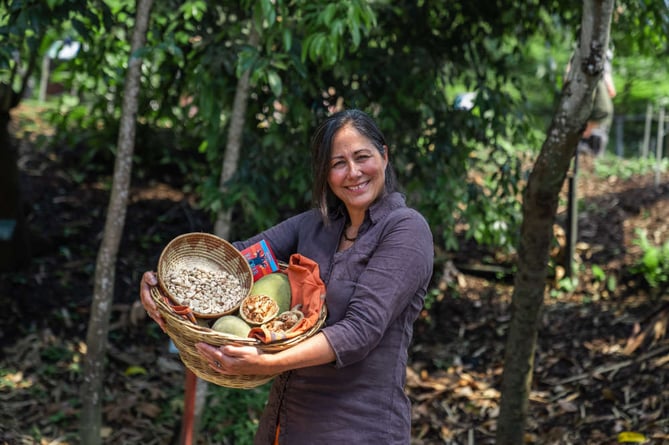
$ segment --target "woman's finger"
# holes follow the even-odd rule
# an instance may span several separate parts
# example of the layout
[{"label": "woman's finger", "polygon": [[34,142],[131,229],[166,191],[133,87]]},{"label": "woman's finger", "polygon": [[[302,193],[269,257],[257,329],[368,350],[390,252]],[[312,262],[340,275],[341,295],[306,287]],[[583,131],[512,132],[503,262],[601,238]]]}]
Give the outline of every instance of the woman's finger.
[{"label": "woman's finger", "polygon": [[156,286],[157,286],[158,282],[156,274],[152,271],[148,271],[143,274],[140,284],[140,300],[147,313],[147,315],[157,323],[164,332],[165,330],[165,322],[161,315],[155,302],[151,295],[151,289]]},{"label": "woman's finger", "polygon": [[210,367],[211,368],[219,372],[223,372],[224,357],[220,349],[205,343],[198,343],[194,345],[200,353],[207,361]]}]

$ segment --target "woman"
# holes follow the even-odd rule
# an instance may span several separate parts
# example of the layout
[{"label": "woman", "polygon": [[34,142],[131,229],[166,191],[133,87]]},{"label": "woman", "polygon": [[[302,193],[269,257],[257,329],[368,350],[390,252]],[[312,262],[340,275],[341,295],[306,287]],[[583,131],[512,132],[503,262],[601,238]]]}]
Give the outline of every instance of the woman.
[{"label": "woman", "polygon": [[[388,147],[380,130],[368,115],[358,110],[346,110],[330,116],[317,130],[312,141],[314,178],[313,195],[316,208],[293,217],[246,241],[233,243],[240,250],[262,239],[266,240],[279,260],[287,262],[291,254],[298,253],[317,262],[326,287],[327,321],[319,333],[293,347],[274,354],[264,354],[254,347],[196,345],[214,369],[225,374],[281,374],[275,378],[255,439],[256,444],[399,444],[409,444],[411,435],[410,402],[404,391],[408,350],[414,323],[421,309],[432,273],[433,247],[431,231],[422,215],[406,206],[403,196],[398,193],[389,160]],[[141,300],[149,313],[162,327],[163,323],[149,294],[149,286],[156,284],[155,275],[148,271],[142,281]]]}]

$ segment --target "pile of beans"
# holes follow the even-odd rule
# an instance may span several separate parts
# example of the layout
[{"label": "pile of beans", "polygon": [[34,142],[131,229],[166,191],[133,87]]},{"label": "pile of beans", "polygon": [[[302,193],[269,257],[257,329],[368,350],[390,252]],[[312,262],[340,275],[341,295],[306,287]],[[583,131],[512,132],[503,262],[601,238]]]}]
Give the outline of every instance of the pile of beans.
[{"label": "pile of beans", "polygon": [[217,314],[233,310],[245,296],[246,292],[240,280],[235,275],[223,270],[213,271],[195,267],[174,269],[165,279],[165,285],[170,293],[179,304],[190,307],[192,311],[201,314]]}]

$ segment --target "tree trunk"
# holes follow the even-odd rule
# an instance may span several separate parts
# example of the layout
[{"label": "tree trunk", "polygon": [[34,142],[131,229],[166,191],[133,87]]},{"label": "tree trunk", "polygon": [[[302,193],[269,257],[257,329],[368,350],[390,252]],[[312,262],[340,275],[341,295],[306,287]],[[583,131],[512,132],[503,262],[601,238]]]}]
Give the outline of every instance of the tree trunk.
[{"label": "tree trunk", "polygon": [[[226,146],[219,184],[219,190],[221,195],[225,194],[228,182],[237,170],[242,141],[249,91],[250,69],[244,72],[238,81],[230,121]],[[198,378],[190,371],[186,369],[185,383],[184,406],[190,408],[184,410],[181,427],[180,440],[180,445],[189,445],[197,442],[197,437],[199,430],[199,424],[205,405],[207,393],[207,382]],[[224,239],[229,239],[231,226],[231,208],[223,208],[218,213],[214,228],[214,234]],[[259,42],[259,36],[252,23],[249,38],[249,45],[256,48]]]},{"label": "tree trunk", "polygon": [[81,413],[81,444],[94,445],[102,443],[100,433],[102,420],[101,411],[105,357],[109,324],[110,310],[112,305],[115,275],[115,266],[118,250],[124,227],[127,207],[127,200],[130,183],[136,126],[136,119],[141,73],[141,60],[134,57],[134,53],[144,45],[153,0],[139,0],[137,4],[136,19],[132,37],[131,49],[125,83],[121,119],[111,195],[106,217],[102,242],[97,257],[94,284],[94,292],[87,334],[87,352],[84,359],[83,380],[81,391],[82,408]]},{"label": "tree trunk", "polygon": [[516,445],[524,443],[524,431],[532,380],[536,342],[544,296],[553,225],[559,197],[565,178],[592,105],[592,94],[597,82],[602,75],[609,34],[614,0],[585,0],[584,4],[579,47],[575,53],[573,63],[561,95],[560,103],[552,121],[540,153],[534,166],[524,193],[523,218],[518,254],[518,271],[515,278],[511,309],[512,314],[506,345],[501,402],[495,442],[499,445]]},{"label": "tree trunk", "polygon": [[[225,192],[227,182],[232,178],[238,167],[238,163],[242,140],[249,92],[250,69],[244,72],[238,81],[236,89],[226,146],[219,185],[219,189],[222,196]],[[218,212],[217,218],[214,229],[216,235],[225,239],[229,236],[231,220],[231,209],[227,208]],[[257,47],[259,40],[259,35],[252,24],[248,41],[251,47]]]}]

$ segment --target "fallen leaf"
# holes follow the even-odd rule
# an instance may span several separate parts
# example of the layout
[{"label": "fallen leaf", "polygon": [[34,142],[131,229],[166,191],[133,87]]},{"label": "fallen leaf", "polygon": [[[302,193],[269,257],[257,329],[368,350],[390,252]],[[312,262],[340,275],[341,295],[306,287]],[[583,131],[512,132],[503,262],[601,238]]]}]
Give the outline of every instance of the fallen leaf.
[{"label": "fallen leaf", "polygon": [[645,443],[646,439],[645,435],[637,432],[624,431],[618,434],[618,443]]}]

